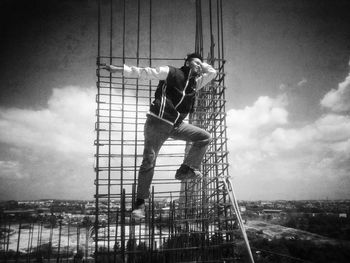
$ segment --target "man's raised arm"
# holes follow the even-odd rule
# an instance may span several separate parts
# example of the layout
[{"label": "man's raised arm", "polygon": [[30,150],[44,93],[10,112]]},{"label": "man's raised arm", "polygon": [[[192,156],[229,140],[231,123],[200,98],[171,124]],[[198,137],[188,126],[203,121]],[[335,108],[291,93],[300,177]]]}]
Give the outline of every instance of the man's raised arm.
[{"label": "man's raised arm", "polygon": [[102,67],[102,68],[107,70],[112,73],[120,73],[129,78],[137,78],[145,80],[149,80],[153,79],[158,80],[164,80],[167,78],[169,71],[169,67],[167,66],[163,66],[154,68],[148,67],[144,67],[128,66],[124,64],[123,68],[122,66],[106,65]]},{"label": "man's raised arm", "polygon": [[210,65],[204,62],[202,63],[201,64],[201,74],[197,79],[197,89],[199,89],[203,87],[213,79],[216,77],[217,73],[217,71]]}]

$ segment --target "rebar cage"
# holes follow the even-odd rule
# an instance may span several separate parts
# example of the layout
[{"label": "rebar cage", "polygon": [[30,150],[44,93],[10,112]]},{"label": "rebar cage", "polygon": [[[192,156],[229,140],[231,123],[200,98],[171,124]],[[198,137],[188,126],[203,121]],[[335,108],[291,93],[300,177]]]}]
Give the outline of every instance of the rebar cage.
[{"label": "rebar cage", "polygon": [[[225,109],[225,89],[222,0],[194,1],[129,0],[111,1],[99,1],[98,24],[98,37],[96,115],[96,153],[95,158],[96,184],[96,216],[93,236],[95,245],[96,262],[234,262],[234,245],[237,237],[236,214],[229,202],[228,193],[223,180],[229,176],[228,169]],[[142,160],[144,122],[158,82],[127,78],[121,75],[109,73],[101,68],[102,64],[146,66],[152,67],[162,65],[182,66],[185,54],[194,50],[204,55],[219,73],[216,78],[199,92],[196,98],[195,112],[190,115],[187,121],[211,133],[212,140],[202,163],[203,180],[177,182],[174,177],[176,170],[182,162],[188,146],[185,142],[169,139],[163,146],[158,156],[150,197],[146,204],[146,219],[136,220],[131,217],[131,211],[133,207],[139,166]],[[173,23],[185,23],[191,18],[172,20],[170,15],[167,20],[171,25],[162,25],[164,18],[157,13],[165,7],[175,13],[183,12],[185,16],[192,14],[193,26],[182,24],[186,29],[187,43],[179,35],[177,44],[172,37],[169,41],[178,48],[165,52],[160,42],[169,43],[164,34],[159,38],[159,31],[162,26],[169,26],[176,33]],[[181,46],[187,46],[193,39],[193,44],[187,52]],[[180,6],[187,6],[186,10],[175,10]]]}]

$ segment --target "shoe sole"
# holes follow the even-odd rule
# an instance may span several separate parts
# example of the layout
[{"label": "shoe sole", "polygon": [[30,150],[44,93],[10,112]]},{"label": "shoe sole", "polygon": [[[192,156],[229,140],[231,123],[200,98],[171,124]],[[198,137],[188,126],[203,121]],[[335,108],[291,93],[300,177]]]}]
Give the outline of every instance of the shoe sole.
[{"label": "shoe sole", "polygon": [[140,216],[132,214],[132,218],[137,219],[143,219],[146,217],[144,216]]},{"label": "shoe sole", "polygon": [[201,176],[197,176],[193,177],[185,177],[181,178],[179,177],[175,177],[176,180],[181,180],[179,181],[188,180],[198,180],[202,178]]}]

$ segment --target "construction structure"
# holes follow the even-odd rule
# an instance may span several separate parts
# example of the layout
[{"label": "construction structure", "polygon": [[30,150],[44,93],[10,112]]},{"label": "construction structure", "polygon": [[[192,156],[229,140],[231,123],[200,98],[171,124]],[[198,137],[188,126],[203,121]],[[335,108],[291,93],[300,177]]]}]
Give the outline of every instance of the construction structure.
[{"label": "construction structure", "polygon": [[[98,21],[97,94],[95,155],[96,187],[95,202],[96,207],[95,224],[91,235],[95,241],[95,262],[239,262],[235,255],[235,246],[237,239],[246,241],[248,251],[247,256],[253,261],[229,176],[225,110],[225,78],[223,0],[193,1],[188,0],[174,1],[148,0],[144,1],[136,0],[105,1],[99,0]],[[146,204],[146,219],[136,220],[131,217],[135,197],[138,169],[142,161],[143,141],[143,125],[158,82],[129,78],[103,70],[102,65],[111,64],[120,66],[124,64],[142,67],[151,67],[165,65],[182,66],[186,54],[194,51],[201,54],[218,72],[217,77],[199,92],[196,98],[195,112],[189,116],[187,121],[208,131],[211,135],[212,139],[202,164],[201,170],[204,176],[201,180],[180,182],[174,179],[175,172],[182,162],[188,145],[181,141],[168,140],[163,146],[158,156],[150,197]]]}]

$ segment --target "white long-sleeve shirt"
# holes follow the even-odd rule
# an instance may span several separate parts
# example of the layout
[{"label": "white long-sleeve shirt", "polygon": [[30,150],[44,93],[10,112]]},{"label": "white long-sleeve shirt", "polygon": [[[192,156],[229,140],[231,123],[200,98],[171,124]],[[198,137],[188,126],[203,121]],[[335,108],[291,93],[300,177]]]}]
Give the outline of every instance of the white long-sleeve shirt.
[{"label": "white long-sleeve shirt", "polygon": [[[153,68],[151,67],[144,67],[128,66],[124,64],[124,71],[123,73],[125,77],[136,78],[142,79],[145,80],[166,80],[167,77],[169,72],[169,67],[167,66],[162,66]],[[206,63],[203,63],[203,73],[199,75],[196,79],[197,85],[197,90],[198,90],[203,87],[215,77],[217,73],[215,69],[210,65]]]}]

